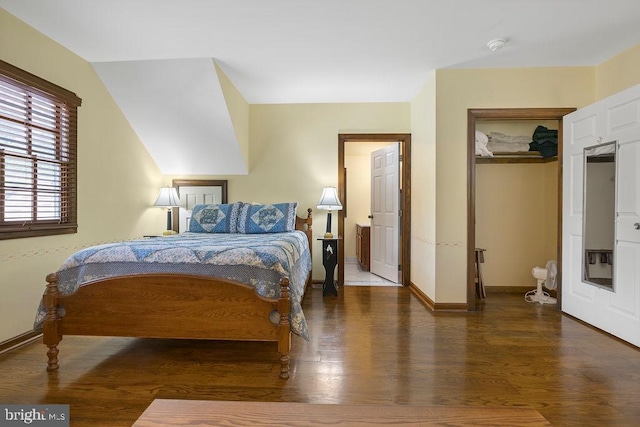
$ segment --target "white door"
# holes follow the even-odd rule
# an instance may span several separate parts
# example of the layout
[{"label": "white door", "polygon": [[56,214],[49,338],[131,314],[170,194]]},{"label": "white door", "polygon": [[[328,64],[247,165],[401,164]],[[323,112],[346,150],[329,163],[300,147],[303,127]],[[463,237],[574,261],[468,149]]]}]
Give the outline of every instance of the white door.
[{"label": "white door", "polygon": [[399,220],[399,143],[395,143],[371,153],[371,216],[370,243],[371,247],[370,258],[370,271],[375,274],[395,283],[399,283],[399,258],[398,251],[400,235]]},{"label": "white door", "polygon": [[[563,222],[562,311],[640,347],[640,243],[640,230],[634,224],[640,224],[640,84],[568,115],[564,118],[563,201]],[[583,256],[583,197],[585,193],[584,182],[584,148],[615,141],[617,148],[616,161],[616,202],[615,239],[613,263],[613,289],[584,283],[582,270],[585,263]]]}]

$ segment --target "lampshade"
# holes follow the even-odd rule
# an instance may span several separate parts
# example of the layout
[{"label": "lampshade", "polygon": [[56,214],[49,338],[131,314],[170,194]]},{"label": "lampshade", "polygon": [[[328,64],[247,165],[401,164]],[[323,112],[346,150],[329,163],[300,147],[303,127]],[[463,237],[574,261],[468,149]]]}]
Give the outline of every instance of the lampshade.
[{"label": "lampshade", "polygon": [[167,207],[167,231],[164,232],[164,234],[171,234],[175,233],[172,229],[172,208],[181,206],[181,204],[176,188],[172,187],[163,187],[160,191],[159,196],[153,206],[160,207]]},{"label": "lampshade", "polygon": [[337,188],[328,186],[324,188],[321,198],[317,205],[317,209],[330,210],[342,210],[343,207],[338,197]]},{"label": "lampshade", "polygon": [[154,206],[159,207],[177,207],[181,206],[181,204],[176,188],[172,187],[165,187],[161,188],[160,193],[154,205]]}]

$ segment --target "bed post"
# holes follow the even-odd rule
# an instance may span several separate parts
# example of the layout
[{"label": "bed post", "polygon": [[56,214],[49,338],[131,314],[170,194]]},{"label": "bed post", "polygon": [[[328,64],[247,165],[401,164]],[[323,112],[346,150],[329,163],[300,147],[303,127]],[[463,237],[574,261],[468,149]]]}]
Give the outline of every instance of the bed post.
[{"label": "bed post", "polygon": [[[313,232],[312,227],[313,220],[312,215],[312,209],[308,207],[307,212],[307,218],[296,217],[296,229],[305,232],[308,242],[310,253],[312,257]],[[307,278],[305,286],[305,292],[307,287],[311,284],[312,280],[312,269]]]},{"label": "bed post", "polygon": [[47,312],[43,326],[43,343],[48,346],[47,357],[48,355],[48,362],[47,371],[51,372],[59,370],[58,357],[59,349],[56,347],[62,338],[58,330],[58,294],[59,296],[58,284],[59,276],[55,273],[51,273],[46,276],[47,285],[45,293],[43,297],[43,303]]},{"label": "bed post", "polygon": [[289,278],[283,278],[280,283],[281,296],[278,300],[277,306],[280,316],[280,320],[278,326],[278,350],[280,354],[280,359],[281,367],[279,377],[283,379],[289,379],[289,354],[291,346],[291,329],[289,319],[290,309]]},{"label": "bed post", "polygon": [[308,207],[307,212],[307,217],[303,218],[296,215],[295,229],[302,231],[306,234],[309,244],[310,249],[312,246],[313,236],[312,225],[313,221],[312,216],[312,209]]}]

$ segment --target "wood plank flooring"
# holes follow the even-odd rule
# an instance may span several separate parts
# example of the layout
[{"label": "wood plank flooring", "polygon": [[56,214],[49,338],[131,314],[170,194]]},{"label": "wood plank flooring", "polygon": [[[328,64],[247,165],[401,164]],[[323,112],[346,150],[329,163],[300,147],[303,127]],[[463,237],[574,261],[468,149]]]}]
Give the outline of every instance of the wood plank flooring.
[{"label": "wood plank flooring", "polygon": [[154,399],[176,399],[393,405],[511,407],[532,407],[555,426],[640,426],[640,350],[561,314],[554,306],[529,305],[521,294],[490,294],[475,313],[431,313],[404,287],[341,287],[339,298],[323,297],[320,289],[309,290],[303,304],[311,332],[310,342],[294,336],[290,380],[278,379],[279,363],[275,344],[85,337],[65,337],[60,345],[60,372],[51,376],[46,371],[46,347],[38,342],[0,356],[0,403],[27,404],[55,403],[70,404],[71,426],[131,426]]},{"label": "wood plank flooring", "polygon": [[303,427],[322,426],[368,427],[378,425],[386,425],[408,427],[446,426],[456,426],[529,427],[547,427],[552,425],[535,410],[529,407],[438,406],[317,404],[290,402],[258,402],[170,399],[155,399],[135,423],[133,427],[157,427],[211,425],[238,426],[292,426]]}]

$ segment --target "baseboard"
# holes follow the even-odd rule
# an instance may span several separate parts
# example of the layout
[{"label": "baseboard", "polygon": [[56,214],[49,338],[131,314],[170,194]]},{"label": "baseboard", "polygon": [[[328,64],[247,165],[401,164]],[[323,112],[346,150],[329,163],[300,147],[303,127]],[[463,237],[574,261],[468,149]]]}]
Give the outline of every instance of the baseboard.
[{"label": "baseboard", "polygon": [[484,286],[486,294],[495,293],[520,293],[524,294],[529,291],[535,289],[535,286],[495,286],[488,286]]},{"label": "baseboard", "polygon": [[[528,292],[535,290],[535,287],[529,286],[485,286],[485,291],[487,294],[508,293],[515,293],[524,295]],[[557,299],[557,290],[550,290],[546,289],[542,289],[551,296]]]},{"label": "baseboard", "polygon": [[468,305],[465,303],[436,303],[430,298],[419,288],[412,282],[410,282],[409,287],[410,291],[418,298],[420,302],[424,305],[430,310],[435,312],[440,311],[455,311],[464,312],[468,311]]},{"label": "baseboard", "polygon": [[42,336],[42,332],[36,331],[30,331],[0,343],[0,354],[2,354],[31,343],[38,339]]},{"label": "baseboard", "polygon": [[409,288],[411,292],[415,295],[422,304],[426,306],[429,310],[434,311],[434,302],[419,288],[412,282],[409,283]]}]

